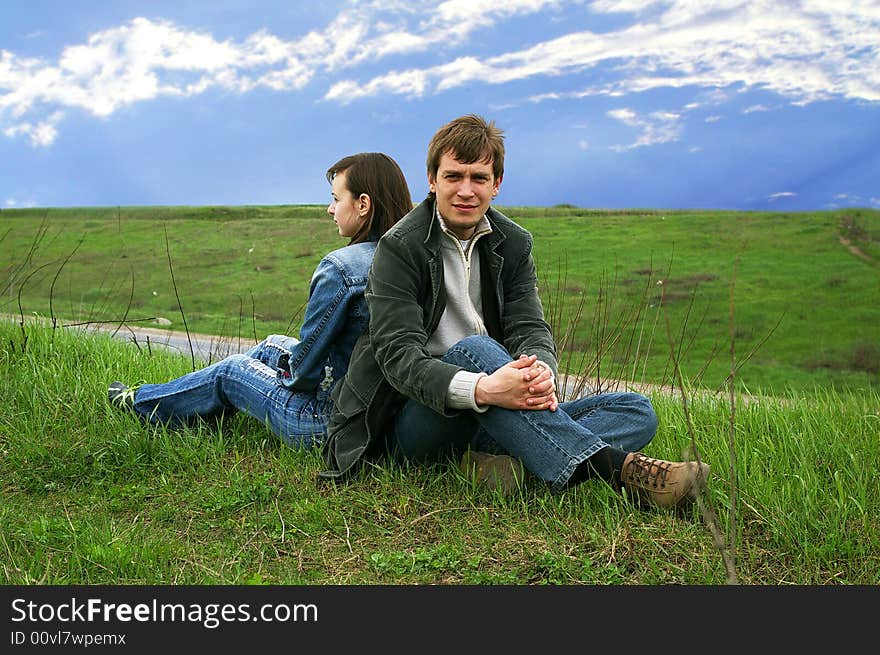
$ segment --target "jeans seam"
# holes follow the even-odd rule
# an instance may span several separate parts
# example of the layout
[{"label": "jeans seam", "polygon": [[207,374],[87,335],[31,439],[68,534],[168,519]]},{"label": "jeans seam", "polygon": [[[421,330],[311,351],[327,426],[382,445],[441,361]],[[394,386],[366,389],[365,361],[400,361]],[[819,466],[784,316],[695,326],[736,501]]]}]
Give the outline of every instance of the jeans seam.
[{"label": "jeans seam", "polygon": [[[584,461],[603,448],[607,445],[603,443],[594,444],[580,453],[573,455],[560,447],[557,441],[552,438],[554,437],[540,426],[534,423],[527,410],[515,410],[520,412],[527,423],[531,426],[533,430],[542,434],[545,442],[552,446],[557,452],[567,457],[569,461],[557,477],[552,483],[551,490],[558,493],[562,491],[576,468]],[[541,411],[550,411],[548,410],[538,410]]]}]

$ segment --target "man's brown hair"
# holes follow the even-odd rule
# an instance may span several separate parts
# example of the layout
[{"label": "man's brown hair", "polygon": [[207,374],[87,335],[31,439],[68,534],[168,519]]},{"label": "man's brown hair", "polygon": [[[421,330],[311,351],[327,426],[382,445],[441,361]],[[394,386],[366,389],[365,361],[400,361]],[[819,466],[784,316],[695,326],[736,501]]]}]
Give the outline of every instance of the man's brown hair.
[{"label": "man's brown hair", "polygon": [[488,121],[476,114],[469,114],[453,120],[443,126],[435,133],[428,147],[427,168],[429,179],[435,180],[442,156],[449,151],[456,160],[466,164],[470,164],[478,161],[487,163],[491,161],[495,180],[501,180],[504,170],[504,132],[495,126],[494,121]]}]

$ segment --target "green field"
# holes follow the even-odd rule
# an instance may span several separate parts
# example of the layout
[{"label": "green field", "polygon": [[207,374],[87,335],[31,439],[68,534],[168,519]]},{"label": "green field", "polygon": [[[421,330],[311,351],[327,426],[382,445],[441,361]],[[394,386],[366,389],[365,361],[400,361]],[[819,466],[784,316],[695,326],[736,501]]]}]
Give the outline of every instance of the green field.
[{"label": "green field", "polygon": [[[733,580],[747,585],[880,585],[880,395],[875,391],[844,395],[829,391],[749,402],[737,399],[731,451],[731,404],[697,394],[685,404],[679,396],[662,392],[651,395],[661,421],[658,434],[646,451],[648,455],[678,459],[692,437],[713,472],[703,502],[716,518],[708,521],[696,506],[681,514],[641,509],[603,483],[591,480],[556,496],[541,482],[529,479],[520,492],[509,498],[473,485],[453,464],[411,469],[386,462],[368,466],[343,485],[316,482],[322,463],[318,450],[299,452],[286,447],[258,422],[242,415],[180,431],[148,428],[106,403],[107,380],[163,379],[188,372],[190,359],[162,351],[147,352],[106,336],[0,321],[0,402],[0,582],[7,584],[643,584],[721,585]],[[710,525],[733,564],[727,569]]]},{"label": "green field", "polygon": [[[641,509],[603,483],[591,480],[557,496],[532,478],[510,498],[476,486],[451,463],[416,469],[385,462],[366,466],[346,484],[319,484],[320,454],[289,450],[260,423],[240,415],[182,430],[151,429],[106,403],[108,381],[167,380],[192,370],[190,358],[60,326],[89,320],[147,324],[160,315],[195,332],[260,337],[271,332],[295,332],[312,270],[323,253],[341,243],[322,207],[288,207],[5,210],[0,213],[0,313],[13,315],[0,325],[0,582],[7,584],[617,584],[880,585],[880,393],[877,386],[880,336],[880,213],[856,210],[797,214],[723,212],[589,211],[572,208],[504,208],[535,234],[540,291],[560,342],[562,366],[602,387],[620,379],[675,386],[650,391],[661,425],[646,455],[677,460],[693,445],[712,469],[708,490],[695,506],[679,514]],[[735,388],[721,385],[736,365]],[[47,322],[19,320],[37,314]]]},{"label": "green field", "polygon": [[[636,210],[613,212],[572,208],[500,207],[534,234],[541,296],[566,355],[563,368],[599,381],[620,380],[670,385],[673,381],[670,353],[673,346],[687,380],[716,391],[731,371],[731,347],[733,343],[739,389],[758,394],[817,389],[857,390],[877,386],[880,371],[880,212],[854,209],[805,213],[713,212]],[[0,214],[0,314],[39,314],[63,322],[116,321],[148,326],[157,316],[171,320],[173,329],[258,339],[275,332],[296,334],[312,271],[324,252],[344,244],[322,206],[279,206],[275,207],[167,207],[3,210]]]}]

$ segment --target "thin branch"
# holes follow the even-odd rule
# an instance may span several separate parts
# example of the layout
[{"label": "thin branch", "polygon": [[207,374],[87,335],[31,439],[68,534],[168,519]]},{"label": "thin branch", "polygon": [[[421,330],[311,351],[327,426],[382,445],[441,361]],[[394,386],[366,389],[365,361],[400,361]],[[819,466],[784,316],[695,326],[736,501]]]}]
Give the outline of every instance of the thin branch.
[{"label": "thin branch", "polygon": [[[704,521],[713,537],[713,541],[721,556],[727,575],[729,584],[737,584],[737,576],[734,562],[727,544],[718,525],[716,514],[705,496],[706,480],[699,476],[696,494],[696,501]],[[700,467],[702,463],[696,442],[695,433],[688,407],[687,396],[671,331],[668,314],[664,311],[667,338],[670,349],[670,356],[673,366],[673,370],[681,395],[683,411],[690,440],[691,453]]]},{"label": "thin branch", "polygon": [[167,225],[163,223],[163,228],[165,237],[166,253],[170,271],[172,284],[175,294],[186,334],[192,361],[192,371],[196,370],[195,354],[190,333],[188,327],[185,315],[179,295],[174,273],[167,230]]},{"label": "thin branch", "polygon": [[736,370],[725,378],[716,390],[715,394],[718,395],[731,378],[731,375],[739,370],[757,351],[772,335],[780,325],[785,315],[784,311],[780,316],[776,323],[766,335],[747,353],[746,357],[740,360],[736,366]]},{"label": "thin branch", "polygon": [[739,256],[734,264],[731,284],[729,310],[730,338],[730,352],[731,372],[729,378],[730,417],[729,422],[729,466],[730,488],[729,527],[728,542],[732,559],[735,563],[736,525],[737,482],[736,475],[735,440],[736,394],[735,386],[736,364],[735,341],[735,305],[734,294]]},{"label": "thin branch", "polygon": [[57,321],[55,317],[53,302],[55,285],[64,267],[69,261],[84,241],[85,236],[82,236],[74,248],[64,260],[56,272],[49,289],[49,310],[51,323],[54,330],[57,326]]},{"label": "thin branch", "polygon": [[125,324],[130,310],[133,304],[133,300],[135,285],[135,275],[133,266],[130,262],[130,277],[131,281],[129,299],[123,316],[119,324],[112,334],[115,337],[118,332]]}]

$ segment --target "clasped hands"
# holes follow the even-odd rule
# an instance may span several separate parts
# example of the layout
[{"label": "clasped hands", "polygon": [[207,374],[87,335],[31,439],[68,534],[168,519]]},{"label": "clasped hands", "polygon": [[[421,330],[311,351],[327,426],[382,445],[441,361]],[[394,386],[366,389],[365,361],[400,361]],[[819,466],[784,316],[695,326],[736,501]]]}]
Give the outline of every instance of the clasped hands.
[{"label": "clasped hands", "polygon": [[558,404],[553,373],[548,367],[538,360],[537,355],[522,355],[518,358],[504,365],[491,374],[479,379],[475,391],[475,402],[481,406],[488,405],[523,410],[527,409],[556,411]]}]

